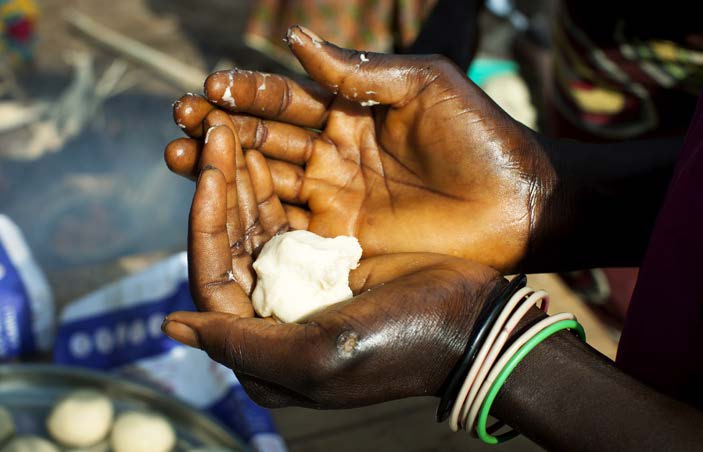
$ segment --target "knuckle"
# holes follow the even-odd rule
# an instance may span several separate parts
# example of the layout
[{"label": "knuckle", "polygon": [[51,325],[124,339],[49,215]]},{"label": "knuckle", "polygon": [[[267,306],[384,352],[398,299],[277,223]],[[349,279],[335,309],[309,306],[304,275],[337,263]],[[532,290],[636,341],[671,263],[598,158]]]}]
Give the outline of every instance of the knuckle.
[{"label": "knuckle", "polygon": [[430,58],[430,62],[429,66],[435,73],[440,74],[456,71],[456,65],[447,57],[443,55],[438,54],[434,54],[429,57]]},{"label": "knuckle", "polygon": [[447,78],[459,74],[464,77],[463,73],[450,59],[443,55],[438,54],[434,54],[420,57],[419,64],[416,70],[416,75],[425,85],[433,83],[438,80]]},{"label": "knuckle", "polygon": [[283,89],[280,101],[278,108],[277,116],[280,116],[285,113],[289,106],[290,106],[293,99],[293,88],[290,82],[287,78],[282,77]]},{"label": "knuckle", "polygon": [[306,139],[304,146],[304,149],[303,158],[301,163],[304,163],[308,161],[311,157],[313,153],[314,149],[314,138],[311,134]]},{"label": "knuckle", "polygon": [[266,141],[268,134],[268,128],[264,120],[260,119],[257,119],[256,124],[254,135],[254,139],[252,147],[254,149],[260,149]]}]

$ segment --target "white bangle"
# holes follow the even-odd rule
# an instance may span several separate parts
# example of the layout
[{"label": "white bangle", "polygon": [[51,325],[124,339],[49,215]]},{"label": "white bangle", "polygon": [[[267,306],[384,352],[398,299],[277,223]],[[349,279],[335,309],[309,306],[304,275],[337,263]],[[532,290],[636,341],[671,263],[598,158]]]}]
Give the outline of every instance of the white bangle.
[{"label": "white bangle", "polygon": [[[492,346],[488,355],[477,377],[476,382],[472,387],[465,402],[461,412],[460,419],[463,425],[467,417],[470,409],[483,382],[502,351],[510,335],[530,309],[540,301],[547,297],[547,293],[543,291],[537,291],[529,296],[515,311],[508,320],[498,337]],[[470,431],[471,427],[463,427]]]},{"label": "white bangle", "polygon": [[505,366],[512,356],[527,342],[541,331],[551,325],[564,320],[575,320],[575,316],[570,313],[561,313],[543,319],[528,330],[523,334],[503,353],[498,361],[492,369],[490,373],[481,386],[478,394],[471,405],[468,413],[468,417],[465,420],[464,425],[467,430],[473,431],[479,410],[483,403],[489,390],[500,372]]},{"label": "white bangle", "polygon": [[[528,295],[535,291],[528,287],[524,287],[515,293],[508,302],[499,316],[473,362],[462,386],[457,396],[456,401],[450,415],[449,422],[450,428],[454,431],[460,430],[460,419],[464,418],[461,414],[468,410],[467,397],[470,394],[474,395],[478,389],[482,379],[488,371],[505,341],[500,345],[497,352],[491,354],[492,357],[490,362],[486,362],[486,358],[498,336],[504,329],[517,305]],[[546,311],[548,302],[545,300],[542,305],[542,309]],[[528,311],[530,306],[524,309],[520,318]],[[531,303],[536,303],[537,299],[530,296]],[[545,291],[541,293],[546,296]],[[481,378],[476,378],[478,374]],[[515,324],[520,320],[518,319]]]}]

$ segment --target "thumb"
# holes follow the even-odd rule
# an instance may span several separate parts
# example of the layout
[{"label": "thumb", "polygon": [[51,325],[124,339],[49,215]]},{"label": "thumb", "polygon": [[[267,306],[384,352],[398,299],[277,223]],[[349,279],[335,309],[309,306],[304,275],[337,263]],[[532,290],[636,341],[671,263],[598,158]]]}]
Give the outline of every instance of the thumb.
[{"label": "thumb", "polygon": [[268,381],[284,384],[289,382],[281,375],[286,375],[291,378],[298,374],[305,374],[305,368],[298,369],[296,364],[301,356],[311,341],[308,328],[299,324],[279,324],[270,318],[243,318],[230,314],[218,312],[195,312],[181,311],[170,314],[164,321],[162,329],[165,334],[175,340],[189,346],[202,349],[214,360],[238,372],[253,376]]},{"label": "thumb", "polygon": [[320,84],[350,100],[358,102],[363,106],[382,104],[401,106],[413,99],[436,75],[432,67],[432,56],[423,56],[399,55],[365,52],[341,48],[323,40],[313,32],[303,26],[295,25],[288,30],[287,41],[291,50],[311,77]]}]

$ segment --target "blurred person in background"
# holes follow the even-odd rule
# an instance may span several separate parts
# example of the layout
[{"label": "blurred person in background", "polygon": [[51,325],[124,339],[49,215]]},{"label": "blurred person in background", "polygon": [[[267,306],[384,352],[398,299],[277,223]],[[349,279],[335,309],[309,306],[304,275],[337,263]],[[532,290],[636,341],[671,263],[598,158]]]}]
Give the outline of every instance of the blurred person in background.
[{"label": "blurred person in background", "polygon": [[553,81],[551,131],[556,136],[592,141],[614,140],[683,135],[687,128],[699,94],[703,86],[703,27],[688,3],[675,0],[664,5],[646,2],[635,6],[628,2],[598,1],[584,2],[566,0],[559,2],[553,18]]},{"label": "blurred person in background", "polygon": [[[600,0],[588,2],[561,0],[556,3],[552,17],[550,61],[552,68],[540,76],[546,83],[544,113],[545,132],[554,137],[577,139],[590,142],[600,142],[682,136],[688,127],[699,94],[703,88],[703,27],[688,2],[677,0],[664,4],[652,2],[633,4],[629,2]],[[637,277],[637,269],[599,269],[568,275],[567,280],[589,300],[602,306],[619,320],[624,319]],[[528,67],[539,68],[537,63]]]},{"label": "blurred person in background", "polygon": [[461,67],[467,69],[476,49],[478,34],[478,12],[483,2],[479,0],[459,1],[449,0],[301,0],[260,0],[252,6],[245,37],[247,44],[297,71],[303,70],[290,54],[282,39],[291,24],[296,23],[318,30],[329,39],[345,47],[363,49],[376,52],[389,52],[415,54],[424,53],[436,53],[444,55],[454,61]]},{"label": "blurred person in background", "polygon": [[[585,3],[571,0],[540,1],[537,6],[519,1],[490,1],[493,10],[508,15],[510,10],[528,10],[525,34],[519,34],[517,39],[527,38],[549,48],[550,64],[522,68],[527,71],[541,69],[539,82],[551,84],[546,90],[545,132],[555,137],[574,138],[586,141],[604,141],[676,135],[680,136],[685,132],[699,92],[703,87],[703,29],[687,2],[675,0],[664,7],[648,3],[634,7],[627,2],[598,1]],[[292,22],[320,31],[322,35],[344,47],[380,52],[445,55],[461,68],[468,70],[479,42],[479,13],[485,5],[483,1],[456,2],[445,0],[359,0],[340,2],[332,0],[262,0],[253,5],[245,37],[248,44],[301,70],[281,39]],[[534,17],[548,15],[549,30],[538,20],[530,20],[530,13]],[[525,66],[535,61],[527,60]]]}]

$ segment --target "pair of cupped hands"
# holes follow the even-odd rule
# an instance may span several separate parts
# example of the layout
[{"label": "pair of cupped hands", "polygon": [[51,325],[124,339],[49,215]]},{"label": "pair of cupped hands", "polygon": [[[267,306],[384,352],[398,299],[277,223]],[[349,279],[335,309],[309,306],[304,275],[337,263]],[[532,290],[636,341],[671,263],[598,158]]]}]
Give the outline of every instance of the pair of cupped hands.
[{"label": "pair of cupped hands", "polygon": [[[199,312],[175,312],[164,321],[164,332],[178,341],[205,350],[212,358],[233,369],[250,396],[261,405],[272,407],[291,405],[325,408],[360,406],[415,395],[436,395],[464,348],[477,313],[493,292],[507,282],[500,275],[517,269],[529,250],[533,230],[554,179],[543,151],[530,132],[503,112],[453,64],[442,57],[377,54],[337,48],[301,26],[291,27],[286,42],[312,80],[304,83],[278,75],[239,70],[216,72],[205,81],[206,99],[189,93],[174,104],[174,119],[190,138],[178,138],[167,145],[165,159],[171,171],[198,181],[190,213],[188,248],[190,287]],[[255,316],[250,299],[255,281],[251,260],[269,238],[290,229],[306,229],[323,236],[354,235],[364,248],[362,262],[349,276],[354,298],[326,309],[302,323],[284,324]]]}]

